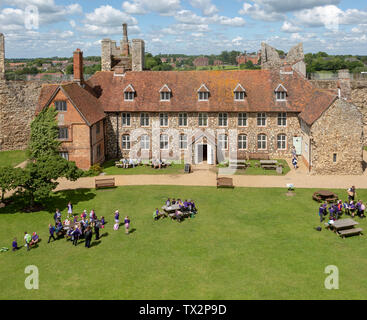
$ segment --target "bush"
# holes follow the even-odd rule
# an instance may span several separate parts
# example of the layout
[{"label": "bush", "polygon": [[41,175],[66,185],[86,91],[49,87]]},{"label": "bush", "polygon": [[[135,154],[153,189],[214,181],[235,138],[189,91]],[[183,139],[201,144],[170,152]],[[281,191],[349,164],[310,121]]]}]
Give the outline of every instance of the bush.
[{"label": "bush", "polygon": [[84,172],[83,176],[86,177],[88,177],[97,176],[103,172],[103,168],[99,165],[101,164],[93,164],[95,165],[91,166],[89,170]]}]

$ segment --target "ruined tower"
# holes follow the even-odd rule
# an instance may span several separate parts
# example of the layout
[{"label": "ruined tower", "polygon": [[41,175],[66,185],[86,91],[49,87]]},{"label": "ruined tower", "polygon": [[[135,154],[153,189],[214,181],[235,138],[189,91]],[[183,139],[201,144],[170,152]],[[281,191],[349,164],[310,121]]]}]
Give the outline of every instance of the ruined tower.
[{"label": "ruined tower", "polygon": [[143,40],[139,39],[133,39],[131,43],[129,42],[128,37],[127,24],[123,23],[123,37],[120,43],[120,47],[117,47],[116,42],[109,39],[103,39],[101,43],[102,47],[101,66],[102,71],[115,71],[115,74],[122,73],[126,71],[143,71],[144,67],[145,51],[145,45]]},{"label": "ruined tower", "polygon": [[4,80],[5,78],[5,51],[4,36],[1,32],[0,35],[0,80]]}]

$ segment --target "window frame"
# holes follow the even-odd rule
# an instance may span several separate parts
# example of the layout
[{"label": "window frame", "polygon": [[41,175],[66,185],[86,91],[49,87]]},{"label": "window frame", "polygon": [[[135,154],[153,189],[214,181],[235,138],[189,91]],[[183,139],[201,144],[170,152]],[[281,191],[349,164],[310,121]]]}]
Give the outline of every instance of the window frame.
[{"label": "window frame", "polygon": [[[279,112],[277,118],[277,125],[281,127],[286,127],[287,125],[287,113],[285,112]],[[284,124],[282,123],[283,121],[284,123]]]},{"label": "window frame", "polygon": [[[237,123],[239,127],[247,127],[248,125],[248,113],[246,112],[241,112],[239,113],[238,114],[238,119]],[[240,123],[241,119],[240,115],[245,115],[245,125],[244,125]],[[243,118],[242,121],[243,123]]]},{"label": "window frame", "polygon": [[[257,126],[260,127],[266,127],[267,123],[267,116],[266,112],[258,112],[257,115]],[[264,120],[264,124],[259,124],[259,120]]]},{"label": "window frame", "polygon": [[[243,91],[235,91],[234,93],[235,95],[234,100],[237,101],[245,101],[245,92]],[[238,94],[240,97],[239,99],[237,96]],[[241,97],[242,96],[244,97]]]},{"label": "window frame", "polygon": [[[201,127],[208,127],[208,120],[209,118],[208,113],[199,113],[198,116],[198,126]],[[200,120],[204,120],[204,118],[206,123],[205,125],[201,124],[200,125]],[[206,117],[201,117],[204,116]]]},{"label": "window frame", "polygon": [[131,91],[127,91],[125,92],[124,93],[124,101],[125,101],[129,102],[134,101],[135,97],[135,92]]},{"label": "window frame", "polygon": [[166,102],[171,100],[171,92],[160,92],[160,101]]},{"label": "window frame", "polygon": [[[69,138],[69,128],[64,126],[65,127],[59,127],[58,138],[60,140],[68,140]],[[66,137],[60,137],[61,133],[62,132],[66,132]]]},{"label": "window frame", "polygon": [[[141,113],[140,114],[140,126],[143,127],[149,127],[150,125],[150,118],[149,113],[143,112]],[[145,124],[146,121],[145,120],[147,120],[147,124]],[[143,122],[144,121],[144,124]]]},{"label": "window frame", "polygon": [[[222,112],[218,114],[218,126],[221,127],[227,127],[228,125],[228,113]],[[225,124],[222,123],[225,122]]]},{"label": "window frame", "polygon": [[[281,133],[277,135],[277,150],[287,150],[287,138],[286,134],[282,133]],[[284,142],[284,149],[283,147],[279,147],[280,142],[282,145]],[[284,141],[279,139],[280,137],[284,137]]]},{"label": "window frame", "polygon": [[[160,137],[160,150],[169,150],[169,138],[168,134],[161,134]],[[166,137],[167,139],[166,141],[162,141],[164,140],[161,138]],[[163,148],[162,146],[162,142],[163,143],[165,144]]]},{"label": "window frame", "polygon": [[[60,151],[59,154],[59,156],[63,158],[68,161],[69,161],[69,152],[67,151]],[[65,156],[66,154],[66,158]]]},{"label": "window frame", "polygon": [[[180,127],[187,127],[188,125],[188,114],[186,113],[179,113],[178,118],[178,123]],[[185,120],[186,124],[182,124],[181,121],[181,120]],[[183,116],[185,117],[182,117]]]},{"label": "window frame", "polygon": [[[238,138],[238,150],[247,150],[248,148],[248,143],[247,134],[241,133],[239,134],[237,140]],[[239,138],[241,137],[245,137],[245,140]],[[243,143],[245,143],[245,147],[243,148]],[[242,145],[240,145],[241,143]]]},{"label": "window frame", "polygon": [[[145,134],[140,137],[140,149],[143,150],[150,150],[150,136],[147,134]],[[146,143],[148,146],[148,148],[146,148]],[[147,138],[146,140],[145,138],[146,136]],[[143,138],[144,137],[144,140]]]},{"label": "window frame", "polygon": [[[182,132],[179,136],[179,149],[182,150],[187,150],[188,146],[188,138],[187,134],[183,133]],[[184,137],[186,139],[181,139]]]},{"label": "window frame", "polygon": [[[131,143],[130,134],[123,134],[121,140],[122,144],[121,145],[122,150],[131,150]],[[124,142],[124,138],[127,138],[129,139],[126,139]]]},{"label": "window frame", "polygon": [[[276,101],[287,101],[287,93],[284,91],[278,91],[274,92],[276,93]],[[278,95],[281,96],[283,96],[283,99],[282,97],[278,97]]]},{"label": "window frame", "polygon": [[[257,135],[257,150],[267,150],[267,135],[263,133],[261,133]],[[262,144],[259,148],[259,143],[265,143],[265,148],[262,147]],[[265,137],[265,139],[263,140],[259,140],[260,137]]]},{"label": "window frame", "polygon": [[[161,127],[168,127],[169,125],[169,118],[168,113],[159,113],[160,128]],[[162,121],[166,123],[167,124],[162,124]]]},{"label": "window frame", "polygon": [[[228,150],[228,135],[226,134],[219,134],[218,137],[218,146],[220,149],[221,150]],[[226,138],[224,140],[225,144],[224,142],[224,146],[223,148],[222,142],[223,142],[221,138],[224,137]]]},{"label": "window frame", "polygon": [[208,101],[209,99],[209,92],[198,92],[198,101]]},{"label": "window frame", "polygon": [[[122,112],[121,117],[121,126],[124,127],[131,127],[131,113],[129,112]],[[125,122],[127,123],[124,123]]]},{"label": "window frame", "polygon": [[[55,110],[59,112],[67,112],[67,101],[63,100],[55,100],[54,102]],[[61,109],[58,109],[57,105],[59,104],[57,103],[62,103],[65,108]]]}]

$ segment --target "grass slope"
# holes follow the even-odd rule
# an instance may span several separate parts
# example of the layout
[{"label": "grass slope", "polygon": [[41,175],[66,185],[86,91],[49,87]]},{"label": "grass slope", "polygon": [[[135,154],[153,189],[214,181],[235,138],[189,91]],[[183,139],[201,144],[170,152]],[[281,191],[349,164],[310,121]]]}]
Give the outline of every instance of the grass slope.
[{"label": "grass slope", "polygon": [[0,154],[0,166],[11,166],[13,167],[21,163],[27,159],[26,152],[26,151],[21,150],[17,150],[15,151],[1,151]]},{"label": "grass slope", "polygon": [[[329,231],[316,232],[313,228],[320,224],[317,212],[318,204],[310,199],[315,190],[297,189],[294,197],[287,197],[284,189],[237,188],[233,190],[199,187],[146,186],[141,187],[123,187],[107,190],[82,190],[61,192],[52,197],[47,205],[47,211],[29,214],[19,212],[22,203],[0,209],[0,246],[10,247],[14,235],[21,242],[24,231],[38,231],[43,239],[38,248],[27,252],[24,247],[18,252],[0,253],[0,299],[215,299],[367,299],[367,276],[364,269],[367,264],[367,236],[342,239]],[[84,209],[95,209],[98,216],[104,215],[109,222],[103,232],[107,234],[89,250],[82,244],[74,247],[63,239],[47,244],[48,233],[47,226],[52,220],[54,209],[58,207],[66,214],[66,204],[70,199],[74,204],[74,211],[79,213]],[[197,217],[180,224],[169,219],[153,222],[152,215],[154,208],[162,206],[167,197],[194,198],[199,209]],[[25,275],[24,270],[27,265],[37,265],[40,273],[40,290],[27,291],[24,286]],[[324,270],[327,265],[336,265],[340,270],[340,290],[325,290],[324,285],[325,275]],[[131,227],[137,230],[127,237],[122,229],[113,232],[113,213],[117,208],[123,216],[127,214],[132,218]],[[367,190],[358,190],[359,197],[367,199]],[[346,190],[333,190],[344,198]],[[366,231],[367,223],[358,219]]]}]

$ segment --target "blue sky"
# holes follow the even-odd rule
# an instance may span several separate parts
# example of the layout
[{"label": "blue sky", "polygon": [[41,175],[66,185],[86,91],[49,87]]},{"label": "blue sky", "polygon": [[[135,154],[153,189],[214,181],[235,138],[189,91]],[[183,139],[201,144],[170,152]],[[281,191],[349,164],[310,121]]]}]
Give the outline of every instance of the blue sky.
[{"label": "blue sky", "polygon": [[305,52],[325,51],[331,54],[356,54],[367,55],[367,0],[233,0],[120,0],[106,1],[92,0],[88,1],[58,0],[0,0],[0,31],[6,35],[6,58],[32,57],[71,56],[76,47],[82,49],[85,55],[100,55],[100,39],[109,38],[120,41],[122,34],[121,23],[126,22],[129,26],[129,39],[140,38],[145,40],[147,51],[152,53],[217,54],[224,50],[235,50],[252,52],[259,50],[262,40],[285,51],[299,42],[303,42]]}]

